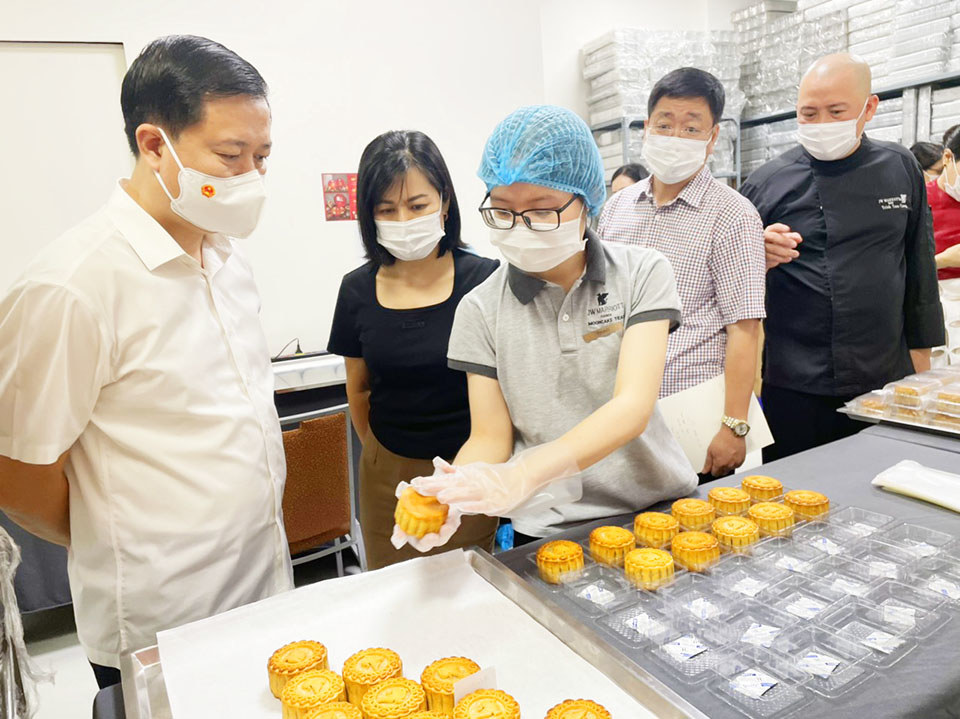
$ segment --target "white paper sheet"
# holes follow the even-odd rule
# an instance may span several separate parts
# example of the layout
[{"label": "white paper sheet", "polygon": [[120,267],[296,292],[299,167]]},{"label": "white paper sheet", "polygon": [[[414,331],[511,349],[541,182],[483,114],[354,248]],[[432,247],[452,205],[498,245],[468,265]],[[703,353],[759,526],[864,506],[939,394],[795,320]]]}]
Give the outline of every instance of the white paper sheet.
[{"label": "white paper sheet", "polygon": [[[668,426],[694,468],[698,471],[703,467],[709,445],[721,427],[720,421],[724,413],[725,391],[724,375],[720,375],[708,381],[660,400],[659,407]],[[757,398],[751,395],[747,421],[751,428],[746,438],[746,450],[749,454],[772,444],[773,438]]]},{"label": "white paper sheet", "polygon": [[498,686],[518,699],[524,716],[539,717],[560,701],[570,698],[590,698],[605,706],[613,716],[643,719],[654,716],[471,570],[460,550],[441,555],[418,559],[370,573],[320,582],[244,607],[159,634],[158,643],[173,719],[187,719],[228,716],[232,719],[277,719],[281,704],[269,692],[266,665],[271,654],[282,645],[299,639],[314,639],[327,645],[332,670],[339,672],[345,659],[358,650],[381,646],[397,650],[404,663],[404,676],[418,680],[423,667],[441,656],[469,656],[483,667],[496,666]]}]

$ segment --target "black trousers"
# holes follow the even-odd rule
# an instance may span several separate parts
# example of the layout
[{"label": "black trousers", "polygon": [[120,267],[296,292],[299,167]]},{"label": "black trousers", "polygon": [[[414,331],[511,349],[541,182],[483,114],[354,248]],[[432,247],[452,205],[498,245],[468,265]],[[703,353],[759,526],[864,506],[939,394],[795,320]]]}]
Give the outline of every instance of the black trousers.
[{"label": "black trousers", "polygon": [[763,461],[767,463],[853,435],[866,427],[864,423],[858,422],[836,411],[853,397],[836,397],[816,395],[772,386],[764,384],[762,390],[762,402],[765,415],[774,439],[774,444],[763,450]]},{"label": "black trousers", "polygon": [[99,688],[102,689],[121,683],[121,677],[120,670],[116,668],[100,665],[90,662],[92,668]]}]

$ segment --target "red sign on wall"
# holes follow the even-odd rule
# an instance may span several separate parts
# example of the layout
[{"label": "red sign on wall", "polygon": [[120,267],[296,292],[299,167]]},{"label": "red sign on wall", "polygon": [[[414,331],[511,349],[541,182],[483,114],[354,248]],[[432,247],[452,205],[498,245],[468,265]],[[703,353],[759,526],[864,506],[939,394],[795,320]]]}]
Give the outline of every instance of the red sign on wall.
[{"label": "red sign on wall", "polygon": [[357,173],[323,173],[322,178],[324,193],[325,221],[353,221],[357,219]]}]

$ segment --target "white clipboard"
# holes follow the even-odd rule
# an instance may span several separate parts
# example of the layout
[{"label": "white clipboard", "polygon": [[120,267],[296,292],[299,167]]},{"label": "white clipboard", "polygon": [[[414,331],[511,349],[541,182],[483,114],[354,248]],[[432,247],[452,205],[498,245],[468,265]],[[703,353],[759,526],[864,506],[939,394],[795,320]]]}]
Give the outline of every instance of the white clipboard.
[{"label": "white clipboard", "polygon": [[[725,378],[722,374],[712,379],[660,400],[658,404],[667,425],[695,469],[703,467],[708,447],[720,428],[725,406]],[[746,451],[748,455],[772,444],[774,440],[756,395],[751,395],[747,421],[751,428],[746,438]]]}]

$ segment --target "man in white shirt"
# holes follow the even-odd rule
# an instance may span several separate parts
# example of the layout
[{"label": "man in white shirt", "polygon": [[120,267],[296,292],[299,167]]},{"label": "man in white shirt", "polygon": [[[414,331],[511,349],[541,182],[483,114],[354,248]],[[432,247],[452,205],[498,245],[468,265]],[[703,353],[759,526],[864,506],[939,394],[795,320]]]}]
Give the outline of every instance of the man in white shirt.
[{"label": "man in white shirt", "polygon": [[197,36],[171,36],[152,41],[130,67],[122,85],[121,102],[128,141],[137,161],[130,180],[121,180],[105,207],[46,247],[0,302],[0,509],[33,534],[69,547],[69,574],[79,637],[102,687],[119,681],[119,656],[155,642],[156,632],[291,589],[293,579],[280,509],[286,470],[267,347],[259,320],[259,298],[252,274],[234,237],[247,237],[255,227],[264,201],[262,177],[269,152],[271,118],[265,81],[253,66],[220,44]]}]

